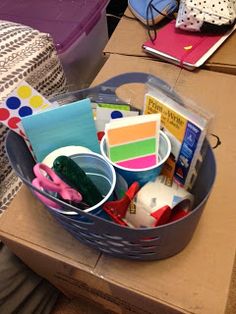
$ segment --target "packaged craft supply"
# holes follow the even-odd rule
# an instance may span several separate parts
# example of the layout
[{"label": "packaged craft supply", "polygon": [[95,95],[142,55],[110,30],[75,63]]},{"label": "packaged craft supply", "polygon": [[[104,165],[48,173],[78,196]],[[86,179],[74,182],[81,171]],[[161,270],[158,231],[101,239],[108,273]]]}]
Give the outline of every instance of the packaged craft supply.
[{"label": "packaged craft supply", "polygon": [[162,173],[167,176],[170,180],[174,179],[174,180],[188,189],[192,188],[197,176],[199,169],[204,157],[206,148],[204,143],[209,130],[209,126],[211,121],[212,115],[206,112],[201,108],[190,101],[183,102],[183,100],[172,95],[163,89],[154,85],[153,85],[151,81],[147,84],[147,91],[145,95],[145,102],[143,110],[144,114],[161,113],[161,127],[163,131],[169,138],[171,143],[171,153],[163,169]]}]

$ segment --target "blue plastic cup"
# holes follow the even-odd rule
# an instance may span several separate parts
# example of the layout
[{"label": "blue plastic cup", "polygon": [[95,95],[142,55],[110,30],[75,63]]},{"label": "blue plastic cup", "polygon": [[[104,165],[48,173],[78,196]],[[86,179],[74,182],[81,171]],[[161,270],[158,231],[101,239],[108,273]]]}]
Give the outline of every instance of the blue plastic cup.
[{"label": "blue plastic cup", "polygon": [[106,140],[105,135],[102,139],[100,143],[100,148],[102,156],[115,168],[116,172],[120,174],[126,181],[128,185],[129,185],[136,181],[142,186],[148,182],[154,180],[160,174],[163,165],[168,158],[170,154],[171,150],[171,144],[169,139],[166,134],[162,131],[160,131],[160,137],[158,157],[158,163],[155,165],[147,168],[137,169],[133,169],[124,167],[116,164],[110,160],[107,154]]},{"label": "blue plastic cup", "polygon": [[[69,156],[70,158],[80,166],[95,185],[103,196],[103,199],[98,203],[93,206],[83,210],[85,212],[95,215],[97,215],[103,218],[109,219],[106,214],[102,208],[102,205],[109,200],[113,199],[113,195],[116,184],[116,173],[113,167],[104,157],[99,154],[92,152],[86,153],[81,153]],[[67,211],[63,209],[58,209],[52,208],[52,212],[69,216],[70,218],[83,220],[84,217],[74,211]]]}]

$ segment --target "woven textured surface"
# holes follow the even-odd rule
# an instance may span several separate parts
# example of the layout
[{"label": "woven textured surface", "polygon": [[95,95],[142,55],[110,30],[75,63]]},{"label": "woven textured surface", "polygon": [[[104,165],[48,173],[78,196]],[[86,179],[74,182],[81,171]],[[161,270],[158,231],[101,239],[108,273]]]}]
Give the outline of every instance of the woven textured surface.
[{"label": "woven textured surface", "polygon": [[[0,21],[0,103],[4,100],[22,80],[26,80],[30,85],[40,92],[46,97],[66,91],[66,80],[51,37],[47,34],[42,33],[29,27],[18,24],[5,21]],[[20,180],[12,170],[7,158],[5,151],[4,144],[8,128],[4,125],[0,123],[0,215],[4,209],[6,209],[9,203],[17,192],[21,184]]]}]

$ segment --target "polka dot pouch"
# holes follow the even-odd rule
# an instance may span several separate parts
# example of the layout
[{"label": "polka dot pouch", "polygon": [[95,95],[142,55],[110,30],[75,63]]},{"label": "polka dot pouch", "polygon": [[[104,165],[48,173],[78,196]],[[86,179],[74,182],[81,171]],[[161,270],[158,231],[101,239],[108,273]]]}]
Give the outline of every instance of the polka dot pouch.
[{"label": "polka dot pouch", "polygon": [[180,3],[176,21],[176,27],[186,30],[193,31],[207,31],[218,32],[226,30],[234,25],[236,17],[236,0],[181,0]]}]

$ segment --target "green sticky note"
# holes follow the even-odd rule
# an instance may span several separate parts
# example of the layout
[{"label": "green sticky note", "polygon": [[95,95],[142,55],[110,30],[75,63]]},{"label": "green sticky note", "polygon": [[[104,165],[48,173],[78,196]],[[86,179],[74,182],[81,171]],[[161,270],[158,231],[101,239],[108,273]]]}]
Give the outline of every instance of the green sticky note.
[{"label": "green sticky note", "polygon": [[103,103],[99,103],[98,106],[101,107],[105,108],[114,109],[123,110],[130,111],[130,107],[129,105],[121,104],[117,104]]}]

